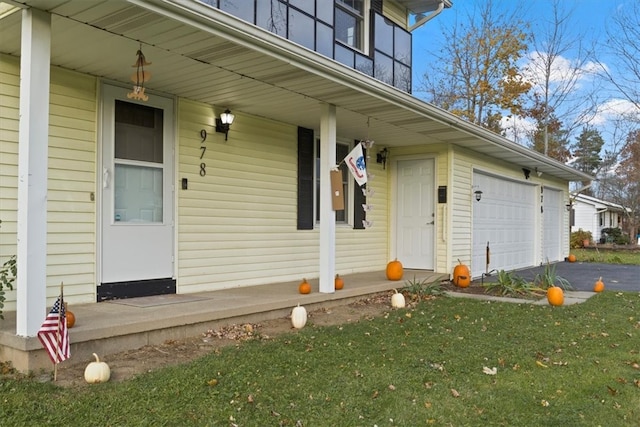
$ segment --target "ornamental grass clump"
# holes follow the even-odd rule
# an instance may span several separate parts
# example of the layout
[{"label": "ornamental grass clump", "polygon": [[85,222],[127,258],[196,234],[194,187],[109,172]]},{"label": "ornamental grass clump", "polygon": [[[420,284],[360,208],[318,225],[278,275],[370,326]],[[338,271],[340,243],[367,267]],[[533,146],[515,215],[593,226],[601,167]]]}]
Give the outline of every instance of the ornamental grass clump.
[{"label": "ornamental grass clump", "polygon": [[528,281],[512,272],[508,272],[504,270],[499,270],[497,276],[497,281],[484,284],[485,292],[490,293],[496,293],[502,296],[523,297],[539,297],[544,295],[545,290],[541,288],[534,283]]}]

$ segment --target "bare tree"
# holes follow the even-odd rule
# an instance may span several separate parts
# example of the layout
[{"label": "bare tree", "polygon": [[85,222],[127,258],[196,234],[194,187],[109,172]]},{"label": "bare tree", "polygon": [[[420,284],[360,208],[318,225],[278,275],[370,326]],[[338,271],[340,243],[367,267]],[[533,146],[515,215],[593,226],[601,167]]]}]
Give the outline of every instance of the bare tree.
[{"label": "bare tree", "polygon": [[[612,23],[608,28],[606,42],[602,47],[613,59],[613,63],[609,66],[603,62],[598,61],[600,73],[607,81],[614,85],[622,96],[634,105],[640,114],[640,2],[632,1],[624,4],[613,18]],[[615,74],[612,70],[616,70]]]},{"label": "bare tree", "polygon": [[[596,103],[590,95],[584,93],[585,87],[581,87],[580,96],[577,96],[577,89],[581,81],[586,78],[595,65],[590,61],[591,51],[583,47],[584,34],[571,33],[573,11],[562,7],[567,3],[559,0],[554,0],[551,10],[552,14],[551,19],[532,32],[532,51],[529,55],[529,61],[522,72],[528,80],[532,82],[531,99],[532,107],[527,111],[528,115],[538,122],[535,138],[542,138],[542,153],[549,155],[550,126],[553,121],[560,123],[563,131],[569,136],[578,127],[588,122],[596,114]],[[540,145],[537,140],[534,145]]]}]

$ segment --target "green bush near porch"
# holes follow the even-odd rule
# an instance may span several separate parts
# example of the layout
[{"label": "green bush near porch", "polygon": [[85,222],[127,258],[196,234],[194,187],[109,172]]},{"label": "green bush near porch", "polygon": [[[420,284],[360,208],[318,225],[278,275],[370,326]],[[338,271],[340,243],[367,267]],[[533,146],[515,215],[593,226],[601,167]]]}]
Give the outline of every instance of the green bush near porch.
[{"label": "green bush near porch", "polygon": [[30,379],[2,378],[0,416],[3,425],[51,425],[134,426],[167,425],[231,426],[306,426],[543,425],[592,426],[597,425],[638,426],[640,422],[640,294],[605,291],[582,304],[560,307],[480,301],[471,299],[436,297],[421,302],[410,308],[390,311],[379,317],[341,326],[317,327],[308,324],[304,329],[269,340],[256,340],[225,348],[198,361],[139,376],[133,380],[68,389]]}]

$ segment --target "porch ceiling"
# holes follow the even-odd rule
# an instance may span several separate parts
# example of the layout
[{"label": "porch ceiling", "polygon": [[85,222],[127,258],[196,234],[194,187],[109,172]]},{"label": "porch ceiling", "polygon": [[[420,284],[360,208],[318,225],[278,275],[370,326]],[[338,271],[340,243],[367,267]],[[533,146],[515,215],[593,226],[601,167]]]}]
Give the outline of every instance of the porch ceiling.
[{"label": "porch ceiling", "polygon": [[[584,180],[590,177],[483,129],[465,122],[435,107],[302,47],[195,0],[83,0],[23,0],[17,3],[51,12],[52,16],[51,64],[129,85],[136,51],[141,44],[153,78],[146,84],[148,93],[156,91],[213,104],[221,110],[225,108],[318,130],[321,103],[337,105],[337,130],[340,137],[352,139],[374,139],[378,147],[386,147],[440,143],[449,143],[502,159],[567,180]],[[0,51],[19,57],[21,41],[21,13],[15,13],[0,20]]]}]

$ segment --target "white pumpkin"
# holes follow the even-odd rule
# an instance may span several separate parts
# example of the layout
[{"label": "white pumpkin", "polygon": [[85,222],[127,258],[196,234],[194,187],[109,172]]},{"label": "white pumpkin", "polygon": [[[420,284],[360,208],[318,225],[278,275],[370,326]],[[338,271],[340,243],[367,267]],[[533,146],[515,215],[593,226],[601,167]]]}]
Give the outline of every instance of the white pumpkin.
[{"label": "white pumpkin", "polygon": [[395,288],[394,290],[396,292],[392,295],[391,300],[391,306],[394,308],[401,308],[405,307],[405,299],[403,294],[398,292]]},{"label": "white pumpkin", "polygon": [[306,309],[298,304],[298,306],[293,308],[291,315],[291,322],[293,327],[297,329],[304,327],[307,321],[307,313]]},{"label": "white pumpkin", "polygon": [[88,383],[98,383],[107,382],[110,378],[110,368],[105,362],[101,362],[97,354],[93,352],[93,355],[97,361],[89,363],[85,369],[84,374],[85,381]]}]

